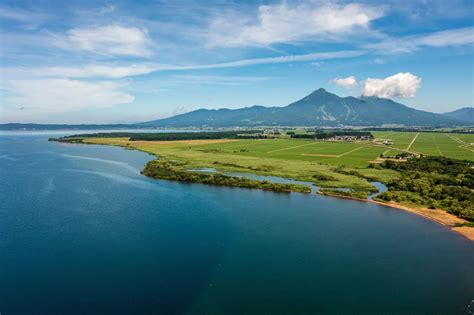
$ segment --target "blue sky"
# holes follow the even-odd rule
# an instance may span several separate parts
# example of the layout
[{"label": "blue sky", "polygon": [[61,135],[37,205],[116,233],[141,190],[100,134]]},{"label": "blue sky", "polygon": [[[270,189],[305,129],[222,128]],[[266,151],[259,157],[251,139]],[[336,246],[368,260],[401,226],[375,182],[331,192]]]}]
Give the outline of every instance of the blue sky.
[{"label": "blue sky", "polygon": [[284,106],[321,87],[340,95],[364,95],[391,98],[415,108],[429,111],[443,112],[474,105],[474,50],[474,1],[316,1],[165,1],[3,1],[0,5],[0,122],[77,123],[108,123],[152,120],[200,108],[238,108],[251,105]]}]

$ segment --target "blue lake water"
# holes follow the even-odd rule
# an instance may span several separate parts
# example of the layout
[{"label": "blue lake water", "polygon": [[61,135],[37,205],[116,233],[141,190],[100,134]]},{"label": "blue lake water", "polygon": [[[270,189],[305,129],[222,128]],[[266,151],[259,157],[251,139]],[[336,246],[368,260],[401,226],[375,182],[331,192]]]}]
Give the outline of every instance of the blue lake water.
[{"label": "blue lake water", "polygon": [[410,213],[373,204],[306,194],[286,194],[155,180],[140,176],[140,170],[152,157],[143,153],[114,147],[61,144],[47,141],[48,134],[2,133],[0,137],[0,314],[62,314],[69,313],[106,314],[129,313],[185,314],[242,314],[387,313],[464,314],[474,297],[474,243],[442,226]]}]

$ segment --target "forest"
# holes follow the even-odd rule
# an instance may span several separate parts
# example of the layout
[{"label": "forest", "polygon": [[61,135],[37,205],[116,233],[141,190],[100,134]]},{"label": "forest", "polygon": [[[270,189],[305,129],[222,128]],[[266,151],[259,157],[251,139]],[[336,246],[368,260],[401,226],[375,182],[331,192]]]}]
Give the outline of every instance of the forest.
[{"label": "forest", "polygon": [[414,158],[402,163],[385,160],[380,166],[387,169],[392,169],[400,172],[400,177],[392,180],[387,185],[389,189],[387,192],[381,194],[376,198],[384,201],[408,202],[428,207],[432,209],[443,209],[457,216],[470,221],[474,221],[474,172],[473,163],[469,161],[464,161],[438,156],[426,156],[428,157]]},{"label": "forest", "polygon": [[101,133],[81,134],[62,137],[58,139],[49,139],[51,140],[68,142],[72,142],[76,139],[81,138],[128,138],[132,141],[165,141],[188,140],[226,139],[245,139],[266,138],[266,136],[262,134],[261,130],[242,130],[238,131],[218,131],[214,132],[210,131],[202,132],[181,132],[159,133],[147,133],[125,132],[113,132]]}]

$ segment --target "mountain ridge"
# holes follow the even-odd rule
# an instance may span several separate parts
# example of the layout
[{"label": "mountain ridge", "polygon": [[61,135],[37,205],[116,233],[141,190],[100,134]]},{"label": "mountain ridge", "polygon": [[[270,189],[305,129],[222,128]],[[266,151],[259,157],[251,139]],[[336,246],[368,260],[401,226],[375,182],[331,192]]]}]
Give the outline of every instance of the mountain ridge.
[{"label": "mountain ridge", "polygon": [[145,127],[240,127],[269,126],[360,126],[401,125],[410,126],[445,126],[458,125],[465,122],[454,117],[418,110],[388,99],[372,97],[340,97],[323,89],[319,88],[308,95],[283,107],[266,107],[259,105],[237,109],[201,109],[163,119],[146,122],[139,124]]},{"label": "mountain ridge", "polygon": [[462,121],[472,124],[474,124],[474,107],[465,107],[449,112],[443,113],[443,115]]},{"label": "mountain ridge", "polygon": [[0,125],[0,130],[62,130],[75,129],[79,130],[108,129],[172,128],[203,127],[213,128],[232,127],[264,127],[268,126],[309,127],[330,127],[351,126],[372,127],[383,126],[430,127],[459,126],[474,126],[474,108],[466,107],[448,113],[438,114],[415,109],[389,99],[373,97],[340,97],[321,88],[302,98],[283,107],[267,107],[260,105],[254,105],[238,109],[221,108],[217,109],[200,109],[166,118],[133,124],[37,124],[6,123]]}]

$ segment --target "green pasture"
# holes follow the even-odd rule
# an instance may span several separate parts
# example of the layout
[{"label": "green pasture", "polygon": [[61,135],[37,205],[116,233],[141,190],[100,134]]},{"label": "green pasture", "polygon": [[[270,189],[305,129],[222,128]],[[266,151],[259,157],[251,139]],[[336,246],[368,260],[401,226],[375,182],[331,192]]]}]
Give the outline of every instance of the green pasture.
[{"label": "green pasture", "polygon": [[390,139],[394,141],[394,145],[390,146],[368,141],[344,142],[325,141],[304,139],[220,140],[160,141],[130,141],[126,138],[87,138],[83,141],[88,143],[117,145],[144,151],[168,160],[178,160],[186,163],[188,168],[214,168],[221,171],[244,172],[278,176],[313,182],[323,187],[349,187],[361,190],[368,190],[371,186],[364,177],[386,182],[398,176],[396,171],[385,169],[367,168],[374,161],[382,154],[396,154],[406,151],[420,153],[426,155],[441,155],[461,159],[474,160],[474,139],[473,135],[420,132],[373,132],[376,138]]},{"label": "green pasture", "polygon": [[271,139],[267,140],[245,140],[228,143],[221,143],[193,146],[191,150],[196,150],[205,153],[224,154],[253,157],[268,159],[276,159],[309,161],[338,166],[364,167],[369,165],[370,161],[374,160],[387,148],[373,146],[368,142],[339,142],[289,139]]},{"label": "green pasture", "polygon": [[386,150],[385,154],[392,155],[400,153],[390,148],[401,149],[425,155],[445,156],[450,158],[474,160],[474,134],[468,134],[442,133],[426,132],[372,132],[376,138],[391,139],[395,143]]},{"label": "green pasture", "polygon": [[474,146],[461,139],[468,139],[468,137],[458,137],[461,136],[467,136],[467,135],[432,133],[420,133],[420,134],[411,148],[412,151],[428,155],[443,156],[460,159],[474,160]]}]

